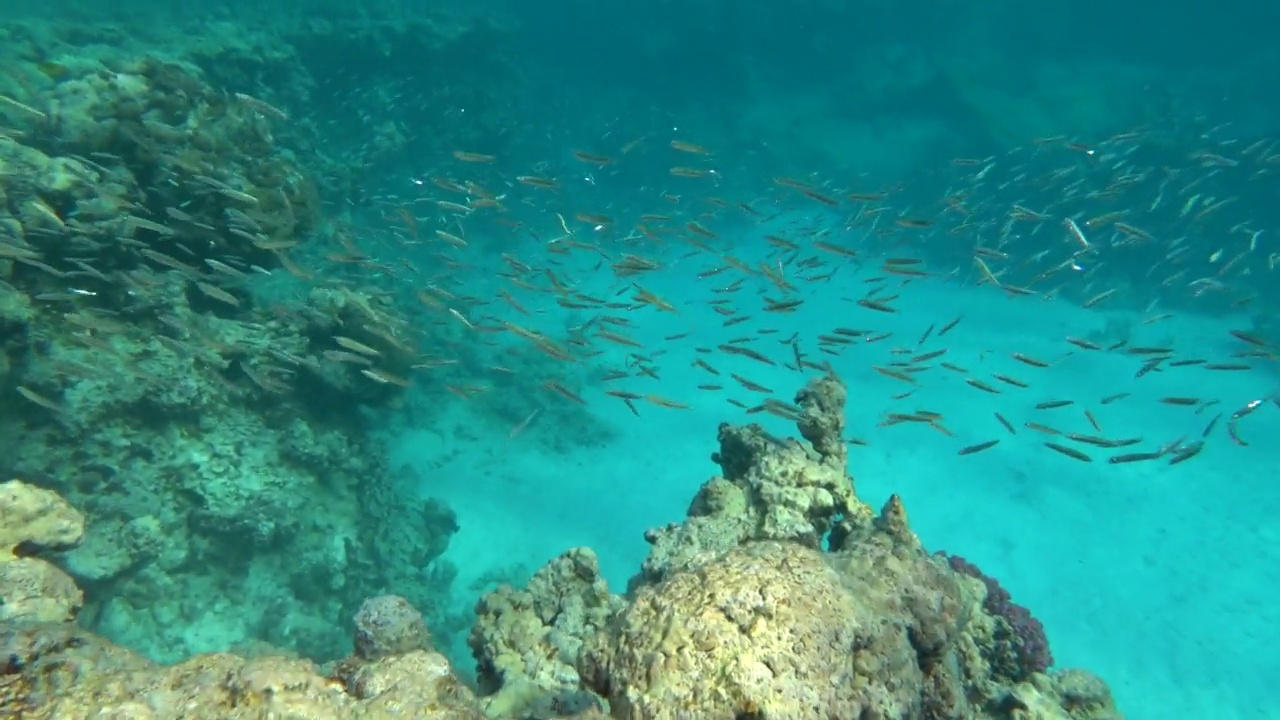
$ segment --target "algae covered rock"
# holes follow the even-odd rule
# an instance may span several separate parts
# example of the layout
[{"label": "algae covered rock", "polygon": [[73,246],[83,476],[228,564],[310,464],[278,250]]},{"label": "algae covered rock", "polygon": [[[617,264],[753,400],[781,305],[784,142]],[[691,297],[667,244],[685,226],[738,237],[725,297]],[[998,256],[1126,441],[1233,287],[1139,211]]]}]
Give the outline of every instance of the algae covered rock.
[{"label": "algae covered rock", "polygon": [[[725,474],[702,487],[685,521],[648,534],[654,549],[626,598],[602,605],[598,630],[576,649],[579,680],[606,703],[610,717],[640,720],[667,718],[859,718],[1109,720],[1120,718],[1106,685],[1082,670],[1010,674],[1001,659],[1005,626],[986,606],[986,586],[929,554],[911,529],[904,503],[894,495],[877,514],[856,497],[844,468],[845,452],[834,440],[841,431],[845,390],[834,375],[811,382],[798,396],[794,416],[805,442],[775,438],[756,426],[721,426],[718,460]],[[473,640],[490,709],[516,710],[516,716],[549,717],[566,691],[548,671],[572,658],[574,647],[547,648],[544,622],[531,609],[553,594],[531,582],[528,591],[502,590],[484,598]],[[543,572],[567,565],[561,557]]]},{"label": "algae covered rock", "polygon": [[979,709],[968,705],[970,671],[955,653],[962,635],[969,632],[970,602],[952,574],[932,561],[917,545],[877,532],[839,552],[827,553],[796,543],[753,541],[639,591],[608,634],[596,636],[579,660],[585,682],[609,699],[618,716],[656,718],[675,706],[702,717],[976,717]]},{"label": "algae covered rock", "polygon": [[583,642],[605,627],[625,604],[622,598],[612,595],[600,572],[598,557],[590,548],[575,548],[554,559],[535,574],[524,590],[503,586],[483,597],[476,607],[477,618],[468,640],[477,663],[480,684],[489,714],[497,716],[530,715],[540,717],[583,710],[597,706],[598,700],[582,689],[575,663]]},{"label": "algae covered rock", "polygon": [[[104,664],[78,676],[72,667],[105,653],[96,646],[102,642],[81,634],[70,641],[43,648],[39,638],[33,638],[22,658],[26,671],[15,685],[0,691],[0,711],[17,708],[23,718],[34,720],[251,720],[272,717],[312,720],[405,718],[403,709],[412,707],[420,716],[450,720],[480,720],[484,718],[466,687],[454,676],[443,656],[421,651],[383,659],[354,671],[346,682],[329,677],[309,661],[273,656],[248,660],[228,654],[203,655],[166,668],[135,658],[126,663]],[[15,688],[27,691],[20,697],[5,696]]]},{"label": "algae covered rock", "polygon": [[55,492],[14,480],[0,484],[0,552],[10,557],[18,547],[45,549],[62,549],[74,546],[82,540],[84,532],[84,517]]},{"label": "algae covered rock", "polygon": [[653,546],[633,584],[659,581],[670,573],[696,563],[700,554],[728,550],[750,540],[785,540],[817,548],[826,534],[838,528],[865,525],[874,513],[855,495],[853,482],[847,473],[842,414],[846,396],[842,383],[831,376],[812,382],[796,395],[795,417],[809,445],[772,436],[758,425],[736,426],[722,423],[718,433],[720,449],[711,458],[721,466],[722,475],[707,482],[692,501],[687,521],[650,531],[645,538]]},{"label": "algae covered rock", "polygon": [[[640,589],[609,635],[596,636],[580,659],[580,669],[587,684],[610,701],[616,717],[655,718],[676,707],[698,717],[857,717],[864,709],[898,715],[892,692],[875,705],[858,702],[859,677],[853,655],[859,650],[880,650],[882,644],[865,637],[881,625],[876,615],[860,613],[854,597],[841,587],[840,579],[817,551],[796,544],[762,541],[729,551],[723,558],[694,571],[678,572],[659,584]],[[901,650],[897,647],[885,662],[900,665]],[[903,680],[898,689],[911,687]]]},{"label": "algae covered rock", "polygon": [[[275,656],[248,659],[227,653],[201,655],[171,666],[161,666],[69,624],[35,624],[23,626],[0,624],[0,715],[38,720],[258,720],[269,717],[323,720],[343,719],[376,720],[410,717],[427,717],[445,720],[483,720],[477,701],[441,655],[426,649],[408,646],[403,652],[386,651],[374,659],[353,654],[329,673],[307,660]],[[417,613],[406,602],[398,612],[408,618]],[[388,605],[388,598],[371,599],[373,606]]]},{"label": "algae covered rock", "polygon": [[47,561],[26,555],[34,551],[66,549],[78,544],[83,537],[85,524],[83,516],[54,492],[15,480],[0,484],[0,623],[43,623],[71,621],[83,604],[83,594],[68,575]]},{"label": "algae covered rock", "polygon": [[123,522],[116,518],[110,518],[94,524],[83,543],[63,555],[68,570],[81,582],[99,583],[113,580],[161,554],[165,546],[164,530],[159,520],[153,516],[147,515]]},{"label": "algae covered rock", "polygon": [[392,655],[402,654],[416,650],[431,650],[431,641],[425,620],[420,612],[401,596],[381,596],[365,600],[354,620],[356,628],[355,641],[355,653],[363,658],[373,660]]}]

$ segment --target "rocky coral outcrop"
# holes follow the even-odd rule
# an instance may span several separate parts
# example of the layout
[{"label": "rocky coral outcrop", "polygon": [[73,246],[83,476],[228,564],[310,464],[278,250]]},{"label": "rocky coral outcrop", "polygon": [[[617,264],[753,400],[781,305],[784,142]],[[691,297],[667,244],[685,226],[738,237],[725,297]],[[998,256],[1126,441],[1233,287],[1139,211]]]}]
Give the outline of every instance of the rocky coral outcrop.
[{"label": "rocky coral outcrop", "polygon": [[372,660],[419,650],[427,650],[432,648],[430,636],[425,620],[419,611],[401,596],[387,595],[368,599],[361,606],[354,619],[356,628],[355,641],[355,654],[363,659]]},{"label": "rocky coral outcrop", "polygon": [[846,470],[847,452],[843,438],[843,408],[846,401],[846,388],[834,378],[826,377],[808,385],[796,396],[799,429],[810,445],[771,436],[758,425],[738,426],[722,424],[719,429],[720,450],[712,456],[723,472],[703,485],[693,500],[685,522],[650,531],[645,538],[653,547],[635,583],[660,581],[673,572],[697,563],[704,554],[726,551],[752,540],[786,540],[816,548],[832,530],[869,524],[873,511],[856,497],[853,483]]},{"label": "rocky coral outcrop", "polygon": [[[662,578],[645,578],[626,599],[610,594],[590,549],[572,549],[538,572],[524,591],[503,587],[482,599],[471,641],[485,697],[477,699],[433,648],[425,619],[408,601],[394,595],[370,598],[355,615],[355,653],[325,670],[306,660],[211,654],[163,667],[72,626],[74,607],[56,604],[64,588],[27,582],[0,569],[0,596],[34,598],[35,609],[50,595],[58,612],[35,612],[0,627],[0,713],[27,718],[367,718],[553,718],[570,712],[581,718],[870,718],[1008,720],[1119,720],[1106,683],[1081,670],[1009,669],[1003,619],[993,615],[989,585],[926,551],[912,531],[901,499],[893,496],[877,514],[863,513],[853,492],[841,493],[821,470],[839,471],[844,453],[833,444],[844,391],[837,378],[815,380],[798,397],[798,426],[813,445],[764,438],[759,428],[722,432],[722,465],[753,488],[800,488],[799,492],[771,492],[755,509],[757,523],[733,546],[703,548],[664,565]],[[83,519],[54,493],[13,481],[0,487],[0,548],[64,547],[81,542]],[[778,502],[784,517],[808,517],[809,530],[769,537],[769,502]],[[800,520],[779,527],[804,530]],[[797,516],[796,507],[820,509]],[[732,531],[744,527],[726,516]]]},{"label": "rocky coral outcrop", "polygon": [[560,713],[578,712],[598,706],[598,699],[583,689],[575,664],[584,641],[603,628],[625,604],[621,598],[611,594],[600,572],[598,558],[590,548],[574,548],[539,569],[523,591],[506,585],[486,595],[476,606],[476,619],[469,642],[477,662],[481,692],[487,693],[486,710],[491,716],[546,717]]},{"label": "rocky coral outcrop", "polygon": [[[1105,683],[1079,669],[1046,674],[1008,664],[1007,623],[988,611],[987,586],[928,553],[911,530],[904,505],[896,495],[876,514],[856,497],[846,473],[841,421],[846,392],[838,377],[815,379],[797,395],[797,425],[806,442],[773,438],[757,426],[721,426],[719,461],[725,475],[702,486],[685,522],[650,534],[653,550],[624,605],[600,604],[609,611],[602,629],[582,643],[575,662],[582,683],[607,701],[611,717],[634,719],[683,718],[924,718],[1111,720],[1119,718]],[[525,605],[536,606],[544,589],[531,585],[524,595],[504,589],[483,600],[475,637],[479,649],[517,648],[534,655],[543,645],[539,636],[486,618],[484,610],[517,595]],[[498,697],[514,688],[563,691],[544,681],[536,668],[511,659],[489,677]],[[479,651],[482,667],[493,659]],[[562,647],[557,662],[568,661]]]},{"label": "rocky coral outcrop", "polygon": [[[641,588],[607,633],[598,635],[586,645],[578,661],[584,682],[610,700],[615,717],[660,718],[678,708],[696,717],[1117,718],[1103,684],[1085,683],[1092,693],[1088,702],[1061,703],[1056,691],[1067,679],[1038,675],[1020,684],[991,664],[997,620],[983,612],[984,593],[923,551],[911,536],[888,533],[888,521],[834,552],[827,553],[796,543],[753,541],[674,574],[661,583]],[[899,511],[893,500],[880,516],[886,519]],[[1072,687],[1088,674],[1072,671]]]},{"label": "rocky coral outcrop", "polygon": [[71,620],[83,605],[83,595],[70,577],[54,565],[38,557],[29,556],[34,552],[69,548],[81,542],[85,527],[84,517],[53,491],[14,480],[0,484],[0,623],[63,622]]}]

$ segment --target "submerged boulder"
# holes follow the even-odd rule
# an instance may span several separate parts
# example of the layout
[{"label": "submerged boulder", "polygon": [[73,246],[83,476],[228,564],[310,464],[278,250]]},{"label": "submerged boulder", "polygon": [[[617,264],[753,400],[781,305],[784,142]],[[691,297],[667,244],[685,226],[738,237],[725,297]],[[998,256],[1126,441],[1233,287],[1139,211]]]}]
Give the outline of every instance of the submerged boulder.
[{"label": "submerged boulder", "polygon": [[85,521],[83,516],[52,491],[14,480],[0,484],[0,623],[55,623],[72,621],[83,604],[83,595],[70,576],[51,563],[31,554],[38,551],[68,549],[80,543],[84,535]]}]

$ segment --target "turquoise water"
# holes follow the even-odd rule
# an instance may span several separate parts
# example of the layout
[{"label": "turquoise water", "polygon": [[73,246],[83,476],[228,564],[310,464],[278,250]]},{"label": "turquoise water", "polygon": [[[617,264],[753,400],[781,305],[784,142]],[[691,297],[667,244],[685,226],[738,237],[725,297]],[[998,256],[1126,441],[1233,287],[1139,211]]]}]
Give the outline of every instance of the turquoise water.
[{"label": "turquoise water", "polygon": [[[1083,465],[1048,452],[1034,433],[1022,429],[989,453],[957,458],[955,448],[1002,435],[990,412],[1016,402],[974,403],[974,391],[956,380],[929,386],[917,404],[945,412],[958,437],[951,441],[930,428],[876,428],[886,395],[899,391],[895,383],[867,371],[860,357],[835,365],[852,385],[850,427],[871,443],[853,453],[852,468],[860,493],[875,505],[895,491],[904,498],[917,531],[929,546],[963,552],[994,574],[1045,622],[1059,665],[1090,667],[1112,683],[1122,710],[1132,717],[1275,717],[1277,709],[1267,684],[1275,665],[1255,653],[1275,638],[1275,615],[1263,590],[1275,581],[1275,525],[1269,510],[1277,495],[1265,480],[1276,471],[1276,460],[1260,447],[1280,429],[1280,413],[1272,412],[1248,429],[1258,442],[1249,448],[1212,445],[1193,463],[1120,466]],[[450,550],[461,566],[459,585],[515,556],[531,566],[567,545],[587,544],[598,550],[611,583],[622,586],[646,550],[640,534],[658,518],[679,518],[697,484],[711,475],[709,427],[728,417],[722,403],[708,398],[677,417],[647,410],[644,422],[603,401],[591,410],[623,437],[602,447],[564,454],[537,447],[538,428],[510,443],[501,435],[473,444],[461,458],[451,437],[474,422],[463,407],[441,427],[412,431],[400,438],[396,458],[422,469],[428,490],[457,509],[463,527]],[[1000,331],[985,323],[957,327],[950,351],[961,363],[978,365],[985,350],[1012,344],[1033,353],[1052,354],[1059,346],[1043,336],[1044,325],[1066,332],[1094,330],[1102,321],[1072,308],[1012,304],[999,295],[940,286],[921,289],[914,301],[928,318],[927,305],[940,302],[966,314],[967,321],[1006,316],[1017,323]],[[1048,381],[1062,393],[1090,400],[1131,386],[1132,364],[1125,358],[1072,358],[1053,370]],[[1152,403],[1134,403],[1099,416],[1106,427],[1140,432],[1161,441],[1201,431],[1200,418],[1174,417]],[[1172,327],[1185,342],[1216,343],[1215,323],[1191,321]],[[1160,377],[1141,390],[1144,400],[1184,389],[1194,377]],[[784,388],[796,374],[742,368],[752,379]],[[1246,380],[1215,387],[1215,393],[1245,397],[1256,390]],[[704,381],[697,370],[675,370],[665,382],[694,384]],[[1015,424],[1045,414],[1003,410]],[[880,326],[910,333],[921,331],[918,321]],[[992,356],[985,362],[1011,370],[1009,360]],[[804,320],[816,333],[824,326],[820,316]],[[789,429],[780,421],[767,424],[776,433]]]},{"label": "turquoise water", "polygon": [[[1272,594],[1280,584],[1280,364],[1279,62],[1271,38],[1280,10],[1263,6],[1084,3],[1037,8],[1015,4],[647,2],[643,9],[607,3],[133,3],[126,7],[13,5],[12,17],[52,17],[41,42],[11,44],[7,61],[38,65],[54,86],[83,71],[84,58],[149,53],[188,63],[218,91],[245,93],[283,111],[270,139],[315,182],[320,220],[288,251],[298,273],[273,265],[241,289],[255,308],[221,316],[238,322],[299,321],[315,287],[367,289],[415,357],[332,401],[334,414],[360,418],[359,434],[416,496],[444,502],[458,520],[444,555],[426,554],[452,658],[466,670],[465,617],[480,593],[502,580],[520,579],[570,546],[592,545],[617,592],[645,556],[644,529],[681,519],[696,488],[710,477],[718,423],[756,421],[782,436],[792,428],[757,407],[768,396],[786,401],[825,362],[850,384],[851,474],[869,504],[900,494],[924,543],[975,560],[1045,623],[1059,667],[1088,667],[1110,683],[1129,718],[1278,718],[1280,618]],[[163,659],[261,641],[320,656],[331,648],[262,629],[269,621],[242,608],[270,598],[299,625],[341,615],[310,592],[266,577],[249,589],[198,582],[147,585],[156,598],[188,610],[153,614],[123,609],[128,580],[101,592],[97,629]],[[5,420],[57,453],[61,441],[40,410],[10,404]],[[336,504],[333,537],[379,521],[367,507]],[[19,81],[4,93],[33,105],[47,89]],[[5,394],[34,382],[6,365]],[[311,339],[308,358],[341,348]],[[65,379],[38,387],[44,394],[76,388]],[[1129,452],[1158,455],[1138,462],[1107,462]],[[331,492],[301,485],[306,500]]]}]

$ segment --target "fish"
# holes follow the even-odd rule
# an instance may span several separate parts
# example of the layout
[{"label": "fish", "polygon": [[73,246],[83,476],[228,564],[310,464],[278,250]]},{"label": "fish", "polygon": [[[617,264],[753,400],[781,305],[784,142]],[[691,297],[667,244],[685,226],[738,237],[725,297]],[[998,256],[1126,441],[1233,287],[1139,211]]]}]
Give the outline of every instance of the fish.
[{"label": "fish", "polygon": [[468,246],[468,243],[462,237],[441,229],[436,229],[435,232],[436,236],[452,246],[460,248],[464,248]]},{"label": "fish", "polygon": [[207,297],[235,308],[239,308],[241,304],[239,299],[230,293],[222,289],[208,283],[201,281],[196,281],[195,286]]},{"label": "fish", "polygon": [[348,337],[342,336],[334,336],[333,339],[338,345],[348,350],[358,354],[370,357],[379,357],[382,355],[381,351]]},{"label": "fish", "polygon": [[553,380],[549,380],[543,383],[544,387],[553,392],[578,404],[584,405],[588,402],[579,395],[571,391],[562,384]]},{"label": "fish", "polygon": [[729,344],[721,344],[716,348],[728,354],[744,356],[771,367],[776,366],[776,362],[756,351],[749,348],[741,347]]},{"label": "fish", "polygon": [[899,311],[885,303],[871,299],[865,298],[857,300],[857,305],[875,311],[885,313],[895,313]]},{"label": "fish", "polygon": [[471,163],[491,163],[496,160],[496,156],[492,155],[466,151],[456,150],[452,152],[454,158],[462,162]]},{"label": "fish", "polygon": [[849,258],[857,257],[857,252],[856,250],[825,241],[813,241],[812,247],[825,252]]},{"label": "fish", "polygon": [[671,148],[680,152],[698,155],[711,155],[710,151],[706,148],[700,145],[678,140],[672,140],[669,144]]},{"label": "fish", "polygon": [[935,224],[934,220],[924,218],[906,217],[896,217],[895,222],[899,227],[916,229],[929,227]]},{"label": "fish", "polygon": [[1093,462],[1092,457],[1076,449],[1053,442],[1045,442],[1044,446],[1058,453],[1070,458],[1083,462],[1089,463]]},{"label": "fish", "polygon": [[829,207],[834,207],[839,205],[839,201],[831,196],[821,193],[815,190],[814,189],[799,189],[800,194]]},{"label": "fish", "polygon": [[689,405],[651,394],[643,396],[643,399],[658,406],[671,409],[689,409]]},{"label": "fish", "polygon": [[204,261],[211,269],[237,279],[246,279],[249,275],[225,263],[213,258],[205,258]]},{"label": "fish", "polygon": [[[0,258],[18,258],[13,281],[39,280],[18,289],[52,319],[75,309],[74,347],[108,350],[118,332],[96,328],[111,316],[85,313],[113,296],[112,284],[143,302],[172,280],[244,304],[233,322],[285,324],[297,318],[349,340],[260,347],[258,337],[223,348],[200,320],[227,324],[225,307],[193,301],[193,317],[161,314],[156,351],[241,362],[251,381],[270,392],[294,391],[286,373],[318,364],[390,386],[429,371],[450,394],[470,400],[490,388],[593,407],[602,392],[637,416],[651,405],[684,410],[682,367],[698,368],[691,384],[746,412],[794,421],[803,411],[772,396],[773,372],[753,380],[752,363],[804,374],[840,363],[887,378],[883,395],[863,398],[886,425],[922,425],[952,435],[941,413],[901,408],[959,380],[985,394],[964,398],[999,422],[998,437],[1043,434],[1063,456],[1121,463],[1144,453],[1115,454],[1138,438],[1104,434],[1098,413],[1134,412],[1167,406],[1211,415],[1214,398],[1193,396],[1203,376],[1186,367],[1245,375],[1268,370],[1280,354],[1275,340],[1253,328],[1219,329],[1224,355],[1184,356],[1183,344],[1142,335],[1158,321],[1172,336],[1175,314],[1269,302],[1280,256],[1235,199],[1247,182],[1267,193],[1280,160],[1275,141],[1250,144],[1214,129],[1184,138],[1145,129],[1083,144],[1066,137],[1044,138],[990,157],[942,158],[945,190],[859,177],[854,187],[802,169],[752,185],[749,175],[719,173],[738,164],[727,152],[679,139],[643,146],[614,130],[530,149],[545,159],[510,168],[507,155],[446,149],[446,170],[415,182],[419,195],[384,192],[314,236],[292,230],[294,182],[249,182],[236,167],[192,168],[193,199],[171,191],[121,210],[118,240],[97,237],[63,204],[23,207],[47,231],[66,235],[53,254],[48,243],[0,237]],[[1002,301],[1076,306],[1079,335],[1023,347],[995,339],[970,356],[950,341],[964,318],[929,293],[949,283],[999,294]],[[341,294],[341,313],[286,299],[278,310],[238,283],[279,267],[293,284]],[[1094,328],[1121,301],[1133,307],[1132,342]],[[1108,381],[1105,398],[1062,391],[1066,367]],[[128,162],[99,153],[80,170],[119,180]],[[1136,376],[1168,389],[1133,398],[1133,378],[1107,364],[1137,358]],[[1184,463],[1202,448],[1178,441],[1156,456]],[[1235,445],[1252,409],[1220,421]],[[526,407],[508,437],[518,436],[540,411]],[[574,386],[548,359],[578,364]],[[1024,420],[1077,404],[1053,418],[1056,427]],[[1152,151],[1177,142],[1190,143],[1181,157]],[[961,455],[985,452],[999,440],[959,447]],[[1203,427],[1200,439],[1214,438],[1220,414]],[[233,109],[258,113],[253,100],[235,99]],[[501,247],[491,265],[479,245]],[[1143,257],[1140,270],[1125,254]]]},{"label": "fish", "polygon": [[164,266],[193,276],[198,274],[197,268],[182,262],[168,255],[148,249],[143,249],[138,251],[140,254],[156,263]]},{"label": "fish", "polygon": [[552,178],[529,175],[516,176],[516,181],[524,185],[540,189],[557,189],[561,186],[558,181]]},{"label": "fish", "polygon": [[63,411],[61,404],[37,392],[23,386],[19,385],[14,387],[18,394],[30,402],[45,409],[58,413]]},{"label": "fish", "polygon": [[1269,344],[1258,336],[1250,332],[1238,330],[1229,330],[1228,333],[1235,338],[1247,344],[1259,347],[1268,347]]},{"label": "fish", "polygon": [[1174,449],[1168,463],[1170,466],[1179,464],[1199,455],[1204,446],[1204,442],[1199,441]]},{"label": "fish", "polygon": [[[1092,246],[1082,230],[1073,218],[1064,218],[1062,222],[1063,226],[1066,231],[1069,238],[1079,246],[1084,251],[1089,251],[1093,250]],[[1091,307],[1086,302],[1085,307]]]},{"label": "fish", "polygon": [[975,378],[970,377],[965,379],[966,384],[985,392],[993,394],[999,394],[1002,392],[999,389],[995,388],[990,385]]},{"label": "fish", "polygon": [[508,434],[508,440],[511,440],[524,432],[541,412],[541,408],[535,409],[521,421],[512,427]]},{"label": "fish", "polygon": [[409,379],[400,376],[378,368],[363,368],[359,372],[366,377],[380,384],[387,384],[402,387],[408,387],[412,384]]},{"label": "fish", "polygon": [[948,348],[944,348],[937,350],[915,356],[908,361],[913,364],[919,364],[940,357],[948,352]]},{"label": "fish", "polygon": [[752,381],[740,375],[731,373],[730,376],[745,388],[750,391],[768,394],[772,394],[773,390],[770,389]]},{"label": "fish", "polygon": [[1136,462],[1143,462],[1157,459],[1163,456],[1163,453],[1157,452],[1141,452],[1137,453],[1129,453],[1113,456],[1107,459],[1109,464],[1126,464]]},{"label": "fish", "polygon": [[963,447],[956,453],[961,456],[979,453],[991,448],[998,444],[1001,440],[997,439],[993,439],[987,441]]},{"label": "fish", "polygon": [[355,364],[365,366],[372,366],[373,360],[368,356],[350,352],[335,350],[325,350],[320,354],[326,359],[334,362]]},{"label": "fish", "polygon": [[1040,368],[1045,368],[1049,367],[1049,363],[1039,359],[1016,352],[1015,352],[1010,355],[1014,360],[1033,367]]},{"label": "fish", "polygon": [[281,121],[286,121],[290,118],[287,113],[275,106],[267,102],[253,96],[240,92],[235,92],[232,96],[247,107],[260,114]]},{"label": "fish", "polygon": [[936,336],[940,338],[944,336],[957,326],[961,321],[963,317],[956,317],[941,327]]},{"label": "fish", "polygon": [[909,375],[901,371],[886,367],[880,366],[872,366],[873,370],[887,377],[914,385],[918,382]]},{"label": "fish", "polygon": [[1085,300],[1083,304],[1083,308],[1092,308],[1115,295],[1117,291],[1113,288],[1097,294]]},{"label": "fish", "polygon": [[1054,399],[1037,403],[1034,408],[1038,410],[1054,409],[1072,405],[1076,401],[1068,399]]},{"label": "fish", "polygon": [[590,164],[600,166],[608,165],[614,162],[613,158],[605,155],[575,150],[572,154],[579,161]]}]

